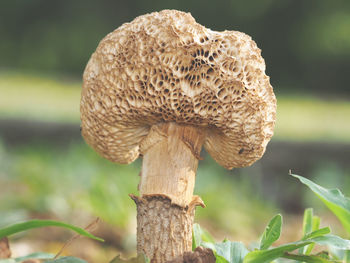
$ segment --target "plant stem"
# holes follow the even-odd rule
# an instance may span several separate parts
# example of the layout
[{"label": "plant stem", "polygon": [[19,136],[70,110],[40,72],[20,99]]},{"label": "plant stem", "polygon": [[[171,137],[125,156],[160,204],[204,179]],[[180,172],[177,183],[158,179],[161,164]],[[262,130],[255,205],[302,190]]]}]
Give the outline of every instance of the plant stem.
[{"label": "plant stem", "polygon": [[180,125],[173,123],[165,123],[152,127],[148,136],[141,144],[141,152],[144,156],[139,187],[140,197],[132,196],[137,206],[137,245],[139,253],[143,253],[155,263],[161,263],[172,259],[183,254],[185,251],[191,251],[192,241],[192,227],[195,210],[195,206],[204,204],[198,196],[193,196],[193,192],[200,151],[205,138],[205,131],[195,127]]}]

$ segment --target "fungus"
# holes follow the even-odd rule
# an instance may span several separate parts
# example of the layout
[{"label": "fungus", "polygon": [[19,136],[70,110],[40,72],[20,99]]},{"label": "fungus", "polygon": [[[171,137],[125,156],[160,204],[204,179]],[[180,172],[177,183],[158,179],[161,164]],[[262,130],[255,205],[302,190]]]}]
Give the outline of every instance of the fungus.
[{"label": "fungus", "polygon": [[140,16],[130,23],[126,23],[105,37],[100,43],[88,62],[83,77],[81,109],[82,135],[88,144],[104,157],[112,162],[129,164],[142,155],[143,159],[139,191],[140,196],[132,196],[137,206],[137,248],[139,253],[144,253],[154,262],[165,262],[191,250],[193,217],[196,204],[205,206],[199,197],[193,195],[197,167],[202,145],[217,163],[228,169],[250,165],[261,157],[272,135],[275,122],[276,100],[268,78],[265,74],[265,63],[255,42],[246,34],[235,31],[216,32],[202,26],[195,21],[191,14],[173,10],[165,10]]}]

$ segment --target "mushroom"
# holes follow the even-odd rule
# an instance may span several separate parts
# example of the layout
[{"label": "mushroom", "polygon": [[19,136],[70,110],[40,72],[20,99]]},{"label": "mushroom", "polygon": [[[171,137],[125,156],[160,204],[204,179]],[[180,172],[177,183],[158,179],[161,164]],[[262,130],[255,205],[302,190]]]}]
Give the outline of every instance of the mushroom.
[{"label": "mushroom", "polygon": [[246,34],[235,31],[216,32],[206,28],[197,23],[191,14],[173,10],[165,10],[137,17],[131,23],[125,23],[102,40],[88,62],[84,73],[81,106],[82,135],[88,144],[102,156],[115,163],[129,164],[139,157],[143,157],[141,176],[138,188],[140,196],[131,196],[137,206],[137,253],[143,253],[154,262],[165,262],[191,250],[192,236],[192,228],[195,206],[204,205],[199,197],[193,195],[196,173],[202,145],[216,162],[228,169],[250,165],[261,157],[273,133],[276,109],[276,99],[269,81],[269,77],[265,75],[265,63],[255,42]]}]

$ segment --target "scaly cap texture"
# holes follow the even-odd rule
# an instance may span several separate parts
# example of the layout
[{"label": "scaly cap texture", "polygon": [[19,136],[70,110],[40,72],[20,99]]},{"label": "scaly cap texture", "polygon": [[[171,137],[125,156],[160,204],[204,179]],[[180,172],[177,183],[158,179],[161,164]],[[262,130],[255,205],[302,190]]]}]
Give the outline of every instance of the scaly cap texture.
[{"label": "scaly cap texture", "polygon": [[276,99],[269,81],[269,77],[265,75],[265,63],[255,42],[246,34],[235,31],[216,32],[202,26],[195,21],[191,14],[173,10],[162,11],[139,16],[130,23],[126,23],[105,37],[99,44],[95,52],[91,57],[84,72],[81,105],[82,135],[90,146],[105,158],[118,163],[129,163],[138,158],[140,143],[147,135],[151,126],[163,122],[173,122],[200,127],[208,131],[204,147],[217,162],[228,169],[250,165],[262,156],[268,142],[273,134],[276,110]]}]

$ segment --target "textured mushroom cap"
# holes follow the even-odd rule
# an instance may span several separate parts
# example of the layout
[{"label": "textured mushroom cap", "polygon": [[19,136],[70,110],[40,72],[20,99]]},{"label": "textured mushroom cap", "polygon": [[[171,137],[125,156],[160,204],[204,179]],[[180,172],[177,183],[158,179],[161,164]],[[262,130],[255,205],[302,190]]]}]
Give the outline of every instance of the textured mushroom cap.
[{"label": "textured mushroom cap", "polygon": [[173,10],[165,10],[137,17],[130,23],[126,23],[105,37],[99,44],[95,52],[91,57],[84,72],[81,106],[82,134],[88,144],[104,157],[116,163],[130,163],[140,155],[139,148],[140,143],[147,134],[151,126],[163,122],[173,122],[207,128],[207,137],[203,146],[218,163],[227,168],[240,167],[250,165],[262,156],[266,146],[272,135],[275,122],[276,100],[268,78],[265,74],[265,63],[255,42],[246,34],[235,31],[216,32],[202,26],[195,21],[191,14]]}]

